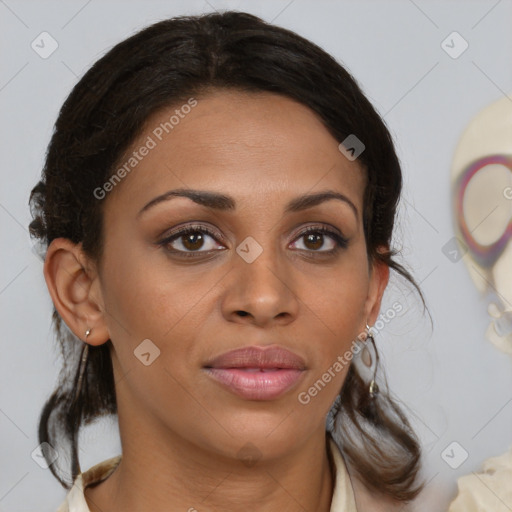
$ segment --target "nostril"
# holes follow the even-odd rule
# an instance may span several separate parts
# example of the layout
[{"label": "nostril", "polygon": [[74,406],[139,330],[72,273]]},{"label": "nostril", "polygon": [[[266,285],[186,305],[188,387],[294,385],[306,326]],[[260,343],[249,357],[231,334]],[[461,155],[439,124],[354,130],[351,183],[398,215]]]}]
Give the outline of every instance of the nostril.
[{"label": "nostril", "polygon": [[237,311],[237,313],[241,316],[247,316],[248,314],[247,312],[243,311]]}]

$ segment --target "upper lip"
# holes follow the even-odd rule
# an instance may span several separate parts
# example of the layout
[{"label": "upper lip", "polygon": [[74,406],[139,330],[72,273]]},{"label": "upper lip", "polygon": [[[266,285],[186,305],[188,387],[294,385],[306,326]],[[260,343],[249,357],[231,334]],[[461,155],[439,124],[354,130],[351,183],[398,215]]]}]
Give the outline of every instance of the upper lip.
[{"label": "upper lip", "polygon": [[207,368],[272,368],[305,369],[305,362],[301,357],[287,349],[279,346],[262,347],[260,346],[250,346],[233,350],[222,354],[210,360],[205,366]]}]

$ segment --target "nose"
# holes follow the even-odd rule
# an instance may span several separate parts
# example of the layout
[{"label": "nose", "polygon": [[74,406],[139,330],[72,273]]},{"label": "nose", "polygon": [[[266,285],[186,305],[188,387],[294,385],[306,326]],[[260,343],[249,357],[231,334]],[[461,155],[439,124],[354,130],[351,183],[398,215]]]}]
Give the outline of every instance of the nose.
[{"label": "nose", "polygon": [[278,259],[273,250],[265,249],[255,260],[249,263],[237,254],[234,257],[233,268],[229,275],[227,285],[223,299],[222,308],[224,317],[231,322],[244,323],[250,323],[262,327],[274,324],[286,325],[294,321],[297,316],[300,304],[293,276],[292,270],[283,259]]}]

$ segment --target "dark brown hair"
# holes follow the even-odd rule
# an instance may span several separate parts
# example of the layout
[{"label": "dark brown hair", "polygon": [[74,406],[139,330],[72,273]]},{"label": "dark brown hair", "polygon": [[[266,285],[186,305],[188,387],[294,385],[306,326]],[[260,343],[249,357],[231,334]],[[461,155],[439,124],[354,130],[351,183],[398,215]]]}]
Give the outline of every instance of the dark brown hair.
[{"label": "dark brown hair", "polygon": [[[406,278],[421,292],[408,272],[394,260],[395,251],[379,252],[378,247],[389,247],[402,185],[401,169],[389,131],[348,71],[318,46],[292,32],[265,22],[249,13],[229,12],[166,19],[148,27],[118,44],[94,64],[75,86],[61,108],[47,152],[42,178],[32,190],[30,201],[33,218],[29,232],[45,248],[58,236],[82,244],[87,255],[99,262],[102,255],[102,204],[92,192],[112,176],[123,155],[143,129],[148,117],[162,108],[184,102],[192,96],[199,97],[210,89],[230,88],[250,92],[266,91],[287,96],[305,105],[315,112],[336,140],[341,141],[353,133],[367,146],[357,159],[367,176],[364,200],[363,222],[369,263],[378,259]],[[336,440],[346,459],[370,489],[406,502],[415,497],[421,488],[416,479],[420,464],[420,445],[406,418],[386,391],[373,400],[369,400],[367,386],[352,365],[331,414],[335,413]],[[102,416],[117,413],[115,387],[110,355],[111,341],[99,346],[91,346],[81,394],[75,402],[81,342],[71,333],[54,307],[53,318],[64,361],[57,387],[44,406],[39,420],[39,441],[62,446],[64,455],[49,467],[65,488],[70,488],[78,472],[77,438],[80,427]],[[71,473],[58,465],[70,458]]]}]

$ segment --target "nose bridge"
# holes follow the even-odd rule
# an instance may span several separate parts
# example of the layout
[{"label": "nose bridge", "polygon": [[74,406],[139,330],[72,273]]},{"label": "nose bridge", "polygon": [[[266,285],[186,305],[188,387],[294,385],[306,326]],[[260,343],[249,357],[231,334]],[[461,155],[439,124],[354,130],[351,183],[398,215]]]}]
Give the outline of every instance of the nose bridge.
[{"label": "nose bridge", "polygon": [[225,314],[232,315],[242,311],[251,315],[255,322],[262,323],[267,322],[277,317],[282,318],[295,316],[297,311],[297,298],[293,289],[292,273],[280,251],[278,244],[274,243],[270,234],[258,236],[260,241],[251,236],[246,237],[236,248],[236,253],[233,257],[233,270],[230,285],[225,303]]}]

